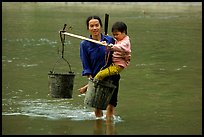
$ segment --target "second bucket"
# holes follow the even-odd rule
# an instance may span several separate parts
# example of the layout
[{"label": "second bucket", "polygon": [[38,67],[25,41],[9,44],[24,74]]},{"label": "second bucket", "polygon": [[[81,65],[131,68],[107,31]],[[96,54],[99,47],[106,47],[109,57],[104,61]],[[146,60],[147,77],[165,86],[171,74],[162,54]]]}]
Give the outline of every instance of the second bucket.
[{"label": "second bucket", "polygon": [[88,85],[88,87],[85,95],[84,104],[89,106],[92,107],[97,108],[103,110],[105,110],[107,106],[108,105],[113,93],[115,88],[117,87],[110,82],[108,81],[97,81],[89,80]]}]

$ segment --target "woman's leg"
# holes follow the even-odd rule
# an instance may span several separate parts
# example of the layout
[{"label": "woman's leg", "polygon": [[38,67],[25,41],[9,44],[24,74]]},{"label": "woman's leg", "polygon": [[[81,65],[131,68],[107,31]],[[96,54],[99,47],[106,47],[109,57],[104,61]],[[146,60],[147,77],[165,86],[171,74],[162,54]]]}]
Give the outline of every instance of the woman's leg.
[{"label": "woman's leg", "polygon": [[106,115],[107,120],[110,119],[112,119],[114,114],[115,114],[115,107],[113,105],[109,104],[108,105],[106,109],[107,110]]},{"label": "woman's leg", "polygon": [[101,109],[99,109],[95,108],[95,116],[98,117],[102,117],[103,115],[103,113]]}]

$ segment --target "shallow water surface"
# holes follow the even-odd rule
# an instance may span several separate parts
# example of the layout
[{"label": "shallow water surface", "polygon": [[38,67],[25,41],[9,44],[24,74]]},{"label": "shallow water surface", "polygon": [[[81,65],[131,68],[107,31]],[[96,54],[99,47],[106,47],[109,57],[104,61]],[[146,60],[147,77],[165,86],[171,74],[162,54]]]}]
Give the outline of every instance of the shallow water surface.
[{"label": "shallow water surface", "polygon": [[[202,134],[202,36],[202,5],[191,6],[173,5],[164,8],[165,5],[152,5],[145,6],[145,13],[141,12],[143,8],[139,5],[135,4],[125,5],[116,4],[97,6],[86,4],[76,4],[24,3],[4,3],[2,5],[2,134],[7,135],[11,134],[15,135],[19,134],[38,135],[43,134],[56,135],[91,135],[96,134],[103,135],[107,134],[128,135],[190,135],[194,134],[198,135]],[[106,121],[105,114],[101,119],[96,119],[93,112],[93,108],[88,107],[84,105],[84,96],[79,94],[78,88],[87,83],[87,79],[81,76],[82,69],[79,54],[79,44],[81,40],[73,38],[66,37],[64,56],[71,65],[72,70],[75,74],[73,94],[73,98],[69,99],[55,98],[51,98],[48,86],[48,72],[52,70],[53,66],[61,57],[61,53],[62,45],[60,41],[59,32],[65,23],[73,27],[72,33],[88,36],[85,23],[86,18],[94,12],[103,18],[104,14],[110,12],[110,25],[119,20],[124,20],[128,25],[129,30],[128,33],[131,39],[132,49],[132,57],[130,66],[120,74],[121,76],[118,99],[118,104],[116,108],[116,113],[112,121]],[[70,71],[66,63],[61,59],[55,70],[57,72],[65,72]],[[121,13],[118,12],[117,8],[121,8]]]}]

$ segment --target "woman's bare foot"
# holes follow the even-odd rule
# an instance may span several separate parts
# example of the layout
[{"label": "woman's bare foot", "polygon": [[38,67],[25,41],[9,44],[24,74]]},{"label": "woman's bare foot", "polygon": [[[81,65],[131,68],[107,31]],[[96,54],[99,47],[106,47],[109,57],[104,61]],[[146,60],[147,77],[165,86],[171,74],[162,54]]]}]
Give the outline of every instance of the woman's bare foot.
[{"label": "woman's bare foot", "polygon": [[79,92],[82,94],[86,92],[88,87],[88,84],[84,86],[79,89]]}]

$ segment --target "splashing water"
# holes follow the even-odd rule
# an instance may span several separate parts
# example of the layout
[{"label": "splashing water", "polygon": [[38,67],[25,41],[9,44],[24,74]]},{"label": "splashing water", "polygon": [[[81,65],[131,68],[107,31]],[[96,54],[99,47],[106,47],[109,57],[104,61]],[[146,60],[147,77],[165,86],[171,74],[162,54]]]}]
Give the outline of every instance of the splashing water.
[{"label": "splashing water", "polygon": [[[84,107],[76,107],[74,106],[69,102],[62,100],[48,100],[38,99],[36,100],[26,100],[19,102],[23,107],[21,108],[19,112],[2,112],[2,115],[21,115],[33,117],[43,117],[55,120],[60,119],[80,120],[93,120],[100,119],[104,120],[107,118],[104,116],[100,118],[96,118],[93,111],[90,111],[88,108]],[[120,122],[123,120],[119,117],[121,116],[114,116],[114,123],[119,122]]]}]

